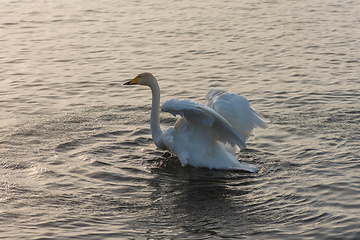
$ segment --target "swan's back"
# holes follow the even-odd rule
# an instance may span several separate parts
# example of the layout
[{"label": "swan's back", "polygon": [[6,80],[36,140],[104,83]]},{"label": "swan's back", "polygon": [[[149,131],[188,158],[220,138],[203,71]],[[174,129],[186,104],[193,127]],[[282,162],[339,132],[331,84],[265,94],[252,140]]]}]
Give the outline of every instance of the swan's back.
[{"label": "swan's back", "polygon": [[208,93],[205,100],[205,105],[206,105],[213,109],[222,116],[246,139],[250,137],[255,127],[267,128],[266,124],[268,121],[263,118],[252,109],[247,99],[239,95],[232,93],[219,89],[211,88]]}]

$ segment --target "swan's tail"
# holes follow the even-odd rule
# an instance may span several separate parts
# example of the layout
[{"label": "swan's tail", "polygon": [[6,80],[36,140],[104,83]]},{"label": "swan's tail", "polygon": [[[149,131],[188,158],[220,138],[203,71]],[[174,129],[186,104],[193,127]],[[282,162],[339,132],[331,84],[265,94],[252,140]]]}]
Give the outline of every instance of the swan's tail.
[{"label": "swan's tail", "polygon": [[258,170],[257,166],[252,164],[242,163],[238,162],[240,163],[236,165],[238,166],[233,167],[234,170],[242,170],[254,173],[256,173]]}]

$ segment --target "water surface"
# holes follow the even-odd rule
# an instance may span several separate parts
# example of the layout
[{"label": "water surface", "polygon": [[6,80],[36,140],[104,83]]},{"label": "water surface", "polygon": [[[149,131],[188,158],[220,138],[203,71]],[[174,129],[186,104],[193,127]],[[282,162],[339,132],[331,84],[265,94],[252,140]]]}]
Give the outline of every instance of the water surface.
[{"label": "water surface", "polygon": [[[97,0],[48,1],[2,0],[0,12],[0,164],[0,238],[52,239],[182,239],[358,239],[360,235],[360,179],[359,175],[360,103],[360,42],[360,4],[356,1],[239,1],[119,1]],[[217,171],[181,166],[176,158],[156,148],[151,138],[149,127],[151,93],[146,87],[121,85],[124,81],[143,71],[150,71],[158,78],[162,93],[162,102],[174,97],[203,103],[208,88],[218,87],[243,95],[256,111],[271,121],[268,129],[255,131],[255,136],[248,141],[248,148],[237,155],[241,161],[255,164],[260,168],[257,174],[228,171]],[[164,130],[176,121],[170,114],[161,113],[161,125]]]}]

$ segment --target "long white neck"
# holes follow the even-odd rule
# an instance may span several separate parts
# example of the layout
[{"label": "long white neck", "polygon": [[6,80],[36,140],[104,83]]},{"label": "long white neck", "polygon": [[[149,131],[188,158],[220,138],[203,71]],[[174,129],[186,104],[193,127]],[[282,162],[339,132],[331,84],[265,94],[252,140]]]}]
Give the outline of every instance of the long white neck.
[{"label": "long white neck", "polygon": [[160,127],[159,113],[160,111],[160,89],[158,84],[156,80],[154,79],[156,81],[151,81],[149,85],[151,89],[152,93],[152,100],[151,119],[150,124],[152,133],[152,137],[154,142],[156,146],[162,149],[167,149],[166,145],[164,143],[163,137],[163,133]]}]

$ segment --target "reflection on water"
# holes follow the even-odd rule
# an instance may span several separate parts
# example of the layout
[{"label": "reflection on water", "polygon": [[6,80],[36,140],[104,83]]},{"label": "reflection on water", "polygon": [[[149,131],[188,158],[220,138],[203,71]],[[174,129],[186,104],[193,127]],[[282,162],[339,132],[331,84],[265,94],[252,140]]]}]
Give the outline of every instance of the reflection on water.
[{"label": "reflection on water", "polygon": [[[359,79],[359,4],[355,1],[236,1],[232,2],[210,1],[82,1],[16,1],[3,1],[0,11],[1,50],[0,91],[0,232],[1,238],[66,239],[72,238],[103,239],[107,238],[152,239],[168,238],[201,239],[241,238],[252,239],[359,239],[359,202]],[[216,171],[181,166],[176,157],[155,147],[149,129],[151,94],[148,88],[124,88],[121,83],[143,71],[150,71],[158,78],[162,93],[162,102],[174,97],[203,103],[206,93],[210,87],[219,87],[242,95],[248,99],[255,110],[271,121],[270,128],[255,133],[248,143],[248,148],[237,155],[241,161],[256,164],[260,171],[255,174],[233,171]],[[161,125],[164,130],[176,121],[170,114],[161,113]]]},{"label": "reflection on water", "polygon": [[[176,178],[171,185],[167,184],[157,184],[156,189],[153,193],[153,196],[162,196],[159,201],[164,206],[168,206],[163,209],[165,214],[177,219],[179,225],[187,231],[196,234],[202,234],[206,233],[212,235],[216,235],[218,230],[227,225],[227,229],[235,228],[233,220],[242,221],[242,225],[246,228],[252,227],[247,218],[247,210],[248,200],[245,195],[252,191],[248,187],[249,183],[247,177],[231,176],[227,176],[228,174],[222,172],[203,170],[185,169],[189,171],[183,173],[189,175]],[[236,181],[236,186],[229,186],[226,184]]]}]

